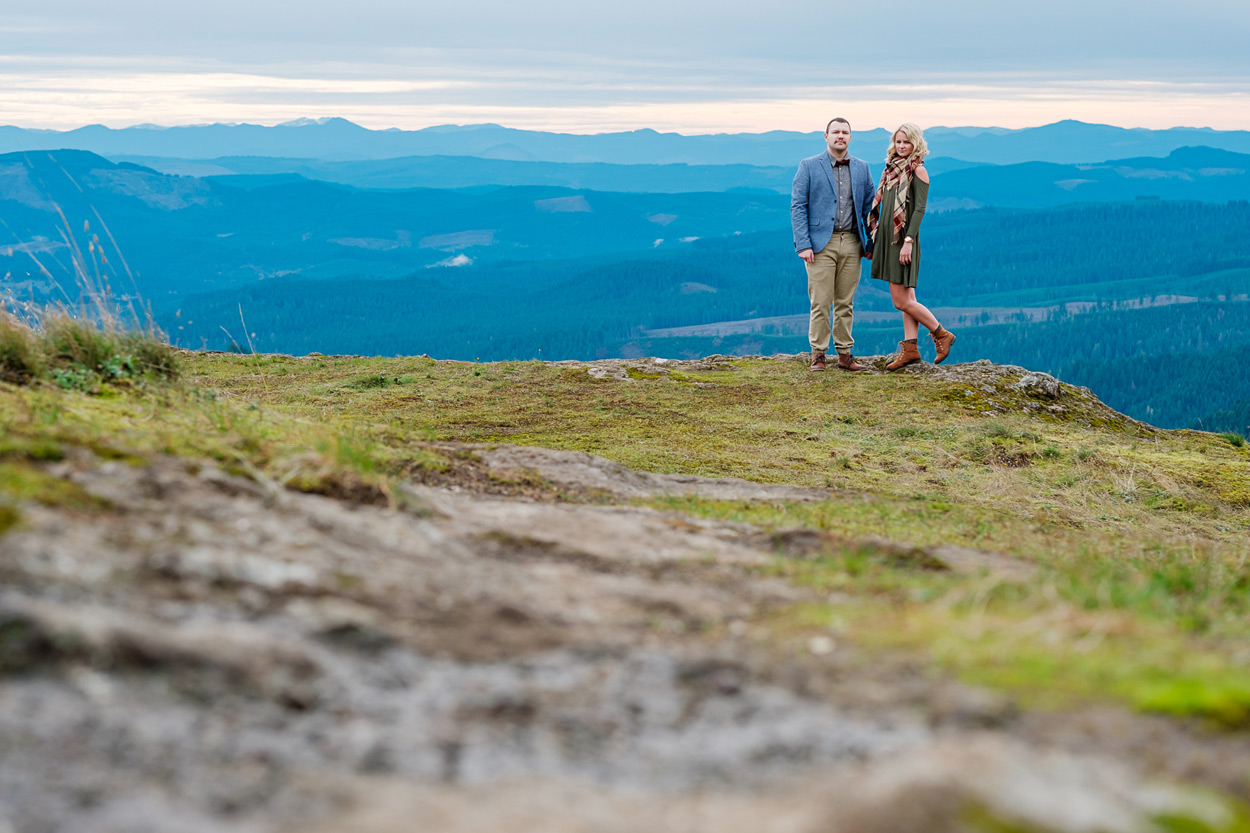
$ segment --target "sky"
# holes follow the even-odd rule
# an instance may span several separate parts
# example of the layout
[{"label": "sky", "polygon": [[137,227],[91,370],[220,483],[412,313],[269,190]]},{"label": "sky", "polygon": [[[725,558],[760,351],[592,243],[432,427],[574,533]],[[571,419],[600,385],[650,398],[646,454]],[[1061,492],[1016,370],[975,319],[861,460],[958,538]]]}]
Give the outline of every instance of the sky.
[{"label": "sky", "polygon": [[216,0],[212,2],[43,0],[0,18],[0,123],[61,130],[97,123],[114,127],[232,122],[274,124],[294,119],[339,116],[373,129],[491,122],[519,128],[585,133],[647,128],[688,134],[820,129],[833,114],[848,117],[857,129],[898,125],[1028,127],[1069,118],[1128,127],[1250,129],[1250,1],[1196,0],[1187,4],[1115,0],[1052,0],[1046,3],[970,0],[857,4],[795,0],[771,10],[757,0],[592,2],[503,0],[333,0]]}]

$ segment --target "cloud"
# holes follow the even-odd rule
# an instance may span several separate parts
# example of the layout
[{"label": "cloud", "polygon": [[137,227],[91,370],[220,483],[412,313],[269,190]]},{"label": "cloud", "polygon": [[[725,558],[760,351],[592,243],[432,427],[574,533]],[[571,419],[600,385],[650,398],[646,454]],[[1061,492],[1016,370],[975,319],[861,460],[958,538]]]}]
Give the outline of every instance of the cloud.
[{"label": "cloud", "polygon": [[1250,83],[1177,84],[1115,80],[1055,84],[1046,82],[931,84],[923,86],[869,85],[826,88],[660,91],[649,101],[612,101],[607,93],[590,99],[574,88],[562,99],[548,88],[536,97],[517,87],[501,93],[498,86],[463,83],[449,96],[384,79],[376,83],[217,74],[142,75],[94,75],[90,78],[15,75],[0,71],[0,109],[7,123],[69,130],[92,122],[117,127],[146,123],[169,125],[220,122],[275,124],[301,118],[344,117],[370,128],[415,129],[437,124],[499,123],[518,128],[589,133],[649,128],[682,133],[762,132],[775,129],[817,131],[833,112],[848,117],[858,130],[913,121],[923,125],[1034,126],[1067,118],[1134,127],[1207,126],[1223,129],[1250,129]]},{"label": "cloud", "polygon": [[118,127],[144,123],[177,124],[223,122],[274,124],[301,118],[345,117],[368,127],[414,129],[436,124],[494,122],[522,128],[588,133],[651,128],[685,133],[758,132],[774,129],[817,131],[835,109],[859,128],[890,127],[904,120],[930,125],[1032,126],[1068,118],[1138,127],[1209,126],[1224,129],[1250,129],[1250,80],[1235,78],[1185,83],[1118,79],[1062,81],[1037,77],[971,77],[948,83],[762,87],[697,86],[689,82],[667,88],[656,84],[643,96],[637,88],[618,95],[608,87],[591,94],[572,82],[480,82],[476,80],[345,79],[214,72],[127,72],[108,67],[55,72],[18,72],[0,63],[0,110],[9,124],[66,129],[96,122]]},{"label": "cloud", "polygon": [[[345,16],[338,1],[224,0],[201,6],[116,0],[104,5],[77,0],[46,0],[26,12],[7,15],[3,31],[12,35],[0,60],[0,105],[8,122],[51,127],[226,121],[270,124],[302,117],[344,116],[372,128],[489,121],[521,127],[589,132],[643,127],[690,132],[810,129],[834,108],[869,126],[894,124],[902,111],[921,123],[1033,125],[1068,117],[1158,128],[1180,123],[1250,128],[1250,73],[1243,56],[1250,38],[1250,5],[1241,0],[1203,0],[1178,13],[1172,3],[1139,0],[1129,15],[1119,0],[1053,0],[1046,4],[945,0],[938,15],[912,0],[899,0],[899,15],[915,25],[893,59],[882,62],[881,7],[795,0],[784,15],[762,14],[757,4],[731,0],[713,4],[640,0],[627,4],[591,4],[569,0],[464,0],[453,5],[364,0]],[[833,38],[834,29],[857,35]]]},{"label": "cloud", "polygon": [[432,264],[428,264],[425,268],[446,267],[457,267],[471,265],[474,261],[464,254],[460,254],[453,257],[450,257]]}]

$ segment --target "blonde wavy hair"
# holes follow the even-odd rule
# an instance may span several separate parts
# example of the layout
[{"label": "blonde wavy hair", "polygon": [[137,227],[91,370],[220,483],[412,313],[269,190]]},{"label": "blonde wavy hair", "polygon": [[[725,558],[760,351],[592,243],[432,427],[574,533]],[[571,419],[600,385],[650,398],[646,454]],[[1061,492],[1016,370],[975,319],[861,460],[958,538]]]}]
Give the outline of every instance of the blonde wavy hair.
[{"label": "blonde wavy hair", "polygon": [[920,127],[913,123],[904,123],[891,133],[885,162],[891,162],[896,156],[894,145],[894,138],[898,132],[903,132],[914,146],[912,156],[918,155],[921,160],[925,159],[930,152]]}]

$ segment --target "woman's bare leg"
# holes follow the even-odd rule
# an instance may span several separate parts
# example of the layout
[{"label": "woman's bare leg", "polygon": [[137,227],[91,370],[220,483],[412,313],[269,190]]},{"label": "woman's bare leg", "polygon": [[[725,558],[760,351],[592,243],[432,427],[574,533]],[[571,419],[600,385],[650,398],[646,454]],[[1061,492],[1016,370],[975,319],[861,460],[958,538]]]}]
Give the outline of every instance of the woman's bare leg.
[{"label": "woman's bare leg", "polygon": [[918,325],[922,325],[931,332],[938,330],[940,325],[935,317],[928,308],[916,300],[914,288],[908,288],[901,285],[890,283],[892,301],[896,309],[903,313],[906,339],[913,339],[918,337]]},{"label": "woman's bare leg", "polygon": [[916,319],[906,311],[902,311],[905,335],[905,339],[909,340],[918,338],[918,323]]}]

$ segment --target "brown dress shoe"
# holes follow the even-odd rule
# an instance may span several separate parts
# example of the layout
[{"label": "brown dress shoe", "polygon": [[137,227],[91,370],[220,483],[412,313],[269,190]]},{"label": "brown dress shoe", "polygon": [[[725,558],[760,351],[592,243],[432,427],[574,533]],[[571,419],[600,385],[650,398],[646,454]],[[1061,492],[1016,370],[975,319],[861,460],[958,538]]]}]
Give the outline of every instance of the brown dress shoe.
[{"label": "brown dress shoe", "polygon": [[886,369],[890,371],[894,371],[906,365],[920,360],[921,358],[917,344],[907,341],[900,341],[898,352],[892,360],[886,365]]},{"label": "brown dress shoe", "polygon": [[812,351],[812,359],[809,368],[810,371],[825,371],[827,367],[825,353],[818,351]]},{"label": "brown dress shoe", "polygon": [[939,325],[939,328],[930,334],[934,342],[936,350],[935,364],[940,364],[948,357],[952,344],[956,341],[956,336],[952,333]]},{"label": "brown dress shoe", "polygon": [[868,367],[858,362],[852,354],[848,353],[838,353],[837,367],[842,370],[853,371],[866,371]]}]

